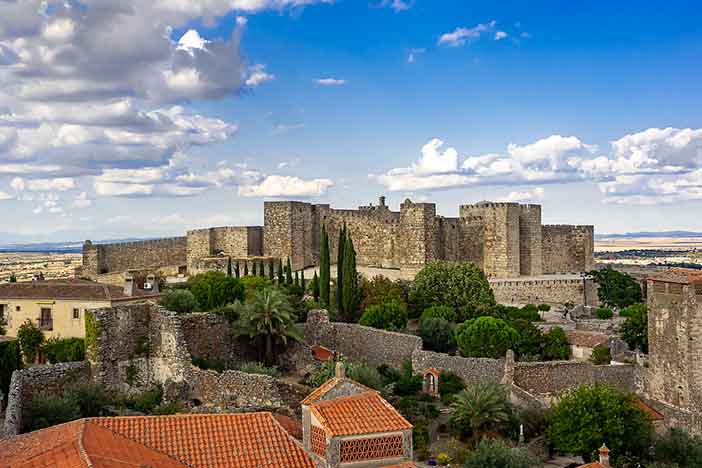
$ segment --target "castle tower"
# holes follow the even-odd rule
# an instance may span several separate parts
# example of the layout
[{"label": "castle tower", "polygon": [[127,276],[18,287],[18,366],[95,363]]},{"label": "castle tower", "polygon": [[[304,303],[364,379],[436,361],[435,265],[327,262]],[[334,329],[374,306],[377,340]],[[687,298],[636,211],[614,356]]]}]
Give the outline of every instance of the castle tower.
[{"label": "castle tower", "polygon": [[519,222],[519,234],[520,274],[526,276],[536,276],[543,274],[542,255],[542,238],[541,215],[541,206],[536,204],[527,204],[525,205],[520,205]]},{"label": "castle tower", "polygon": [[290,258],[294,271],[315,264],[316,257],[312,247],[319,244],[315,240],[314,226],[316,225],[314,214],[314,206],[309,203],[293,201],[264,202],[264,255],[269,257]]},{"label": "castle tower", "polygon": [[397,249],[399,264],[401,268],[413,270],[422,268],[428,263],[439,260],[439,235],[436,220],[436,206],[432,203],[414,203],[407,199],[401,204]]}]

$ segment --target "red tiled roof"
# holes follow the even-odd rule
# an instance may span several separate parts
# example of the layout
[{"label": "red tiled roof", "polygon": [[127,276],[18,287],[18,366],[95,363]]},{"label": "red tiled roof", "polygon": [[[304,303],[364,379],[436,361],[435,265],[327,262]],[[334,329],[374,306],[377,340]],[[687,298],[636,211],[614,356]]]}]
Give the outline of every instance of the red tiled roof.
[{"label": "red tiled roof", "polygon": [[148,291],[136,289],[133,296],[126,296],[122,287],[83,280],[45,280],[40,281],[9,283],[0,284],[0,299],[41,299],[54,300],[63,299],[105,301],[122,301],[138,298],[142,299],[159,297],[159,294],[152,294]]},{"label": "red tiled roof", "polygon": [[303,430],[301,421],[292,418],[284,415],[276,414],[275,413],[274,417],[279,424],[293,437],[301,441],[303,437]]},{"label": "red tiled roof", "polygon": [[433,367],[431,368],[429,368],[424,371],[424,375],[430,373],[437,377],[441,376],[440,375],[440,371],[437,368]]},{"label": "red tiled roof", "polygon": [[164,416],[115,417],[97,418],[90,420],[117,433],[167,454],[194,468],[261,468],[265,467],[314,468],[315,466],[311,458],[294,440],[274,418],[270,412],[223,414],[191,414]]},{"label": "red tiled roof", "polygon": [[656,281],[688,284],[702,282],[702,270],[681,268],[672,268],[653,275],[648,278],[648,279]]},{"label": "red tiled roof", "polygon": [[659,412],[654,409],[641,399],[637,397],[634,400],[634,405],[650,417],[651,420],[655,421],[659,421],[664,420],[664,416]]},{"label": "red tiled roof", "polygon": [[79,420],[32,432],[0,443],[0,466],[10,468],[80,468],[84,467],[99,468],[138,468],[146,466],[153,468],[187,468],[187,466],[164,454],[112,432],[88,420]]},{"label": "red tiled roof", "polygon": [[356,395],[340,397],[330,400],[318,402],[311,405],[311,410],[328,436],[353,435],[390,432],[408,429],[413,427],[404,417],[375,391],[369,391]]},{"label": "red tiled roof", "polygon": [[569,344],[584,347],[593,348],[597,346],[605,343],[609,341],[609,337],[607,335],[596,333],[590,333],[579,331],[572,331],[567,334],[567,339]]},{"label": "red tiled roof", "polygon": [[320,400],[328,393],[341,384],[345,383],[356,386],[360,392],[374,391],[373,390],[351,379],[345,378],[332,377],[332,378],[325,382],[310,393],[306,398],[301,401],[301,405],[310,405]]},{"label": "red tiled roof", "polygon": [[315,345],[311,347],[315,359],[322,362],[326,362],[333,357],[333,352],[327,348],[323,346],[319,345]]}]

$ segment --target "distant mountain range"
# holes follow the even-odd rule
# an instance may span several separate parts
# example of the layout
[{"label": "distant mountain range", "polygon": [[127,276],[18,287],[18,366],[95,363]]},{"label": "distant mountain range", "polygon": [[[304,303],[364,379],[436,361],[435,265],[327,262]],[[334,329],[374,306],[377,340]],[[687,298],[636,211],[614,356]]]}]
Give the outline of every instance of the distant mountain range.
[{"label": "distant mountain range", "polygon": [[595,239],[615,239],[638,238],[656,238],[660,237],[677,238],[702,238],[702,232],[686,231],[643,231],[641,232],[631,232],[619,234],[596,234]]},{"label": "distant mountain range", "polygon": [[[42,242],[16,243],[0,244],[0,251],[5,253],[10,252],[45,253],[78,253],[82,252],[83,241],[67,241],[65,242]],[[102,244],[109,243],[130,242],[148,239],[136,238],[125,238],[123,239],[110,239],[97,241],[93,241],[93,244]]]}]

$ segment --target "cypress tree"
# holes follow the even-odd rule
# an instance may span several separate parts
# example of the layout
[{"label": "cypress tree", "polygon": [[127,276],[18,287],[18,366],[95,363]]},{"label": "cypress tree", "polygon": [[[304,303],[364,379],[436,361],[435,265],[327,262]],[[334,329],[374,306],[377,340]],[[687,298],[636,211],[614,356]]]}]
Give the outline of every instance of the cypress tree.
[{"label": "cypress tree", "polygon": [[315,270],[314,275],[312,281],[312,291],[315,302],[319,302],[320,292],[320,288],[319,279],[317,275],[317,272]]},{"label": "cypress tree", "polygon": [[261,260],[259,266],[259,274],[261,277],[265,277],[265,273],[264,262],[265,261]]},{"label": "cypress tree", "polygon": [[282,258],[279,258],[277,275],[278,277],[278,285],[282,285],[284,281],[284,271],[283,267]]},{"label": "cypress tree", "polygon": [[232,277],[233,272],[232,271],[232,260],[230,255],[227,260],[227,275],[228,277]]},{"label": "cypress tree", "polygon": [[252,264],[252,276],[257,276],[257,265],[255,261],[253,261]]},{"label": "cypress tree", "polygon": [[343,265],[345,258],[344,250],[346,246],[347,232],[346,224],[344,222],[342,230],[341,228],[338,241],[337,264],[336,299],[338,310],[343,310],[342,304],[343,272]]},{"label": "cypress tree", "polygon": [[248,266],[248,261],[244,261],[244,276],[248,276],[249,275]]},{"label": "cypress tree", "polygon": [[305,290],[305,282],[304,273],[304,269],[302,270],[300,270],[300,285],[303,289],[303,294]]},{"label": "cypress tree", "polygon": [[345,316],[347,321],[353,321],[355,312],[357,293],[357,282],[356,259],[356,253],[351,238],[347,237],[346,245],[344,249],[345,255],[343,263],[343,284],[341,289],[342,305],[343,316]]},{"label": "cypress tree", "polygon": [[236,262],[235,270],[235,274],[236,278],[240,278],[240,265],[238,259]]},{"label": "cypress tree", "polygon": [[322,233],[322,237],[320,249],[320,262],[318,283],[321,305],[328,308],[331,305],[330,300],[330,262],[329,239],[328,234],[325,227],[323,225]]},{"label": "cypress tree", "polygon": [[286,271],[286,284],[291,285],[293,282],[292,273],[291,262],[290,257],[287,258]]},{"label": "cypress tree", "polygon": [[269,279],[271,282],[271,284],[274,280],[274,261],[271,257],[269,260],[269,264],[268,266],[269,270],[268,275],[269,273]]},{"label": "cypress tree", "polygon": [[298,287],[300,286],[299,277],[298,271],[295,271],[294,280],[294,284],[297,288]]}]

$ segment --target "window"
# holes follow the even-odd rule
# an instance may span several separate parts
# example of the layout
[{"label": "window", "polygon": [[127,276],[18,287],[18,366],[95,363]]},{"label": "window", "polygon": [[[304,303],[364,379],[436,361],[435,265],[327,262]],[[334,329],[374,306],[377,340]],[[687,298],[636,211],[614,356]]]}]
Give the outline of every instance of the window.
[{"label": "window", "polygon": [[15,309],[18,313],[21,309],[21,308],[18,304],[18,307],[17,305]]},{"label": "window", "polygon": [[326,456],[326,435],[324,431],[320,428],[315,426],[311,426],[311,439],[312,451],[318,455],[324,457]]},{"label": "window", "polygon": [[42,308],[40,309],[41,313],[39,320],[39,328],[42,330],[53,330],[52,315],[52,308]]},{"label": "window", "polygon": [[345,440],[341,442],[340,450],[341,454],[340,459],[341,462],[350,462],[362,460],[390,458],[395,458],[403,455],[403,439],[401,435],[393,436],[369,438],[350,440]]},{"label": "window", "polygon": [[80,319],[80,310],[77,308],[73,308],[72,317],[74,319]]},{"label": "window", "polygon": [[8,309],[6,304],[0,304],[0,326],[8,321]]}]

